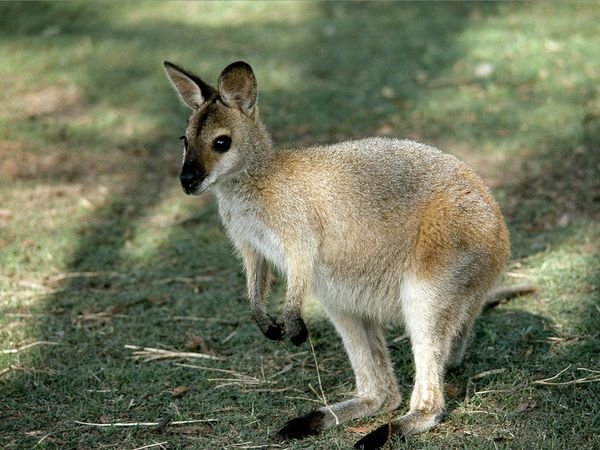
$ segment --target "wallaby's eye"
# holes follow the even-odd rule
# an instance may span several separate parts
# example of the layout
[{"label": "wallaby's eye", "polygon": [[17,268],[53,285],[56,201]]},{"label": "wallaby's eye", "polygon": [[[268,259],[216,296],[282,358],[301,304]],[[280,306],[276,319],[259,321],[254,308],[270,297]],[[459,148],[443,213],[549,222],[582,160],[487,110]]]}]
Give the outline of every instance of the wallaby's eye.
[{"label": "wallaby's eye", "polygon": [[216,138],[213,142],[213,149],[218,152],[224,153],[224,152],[228,151],[231,145],[231,137],[225,135],[221,135]]}]

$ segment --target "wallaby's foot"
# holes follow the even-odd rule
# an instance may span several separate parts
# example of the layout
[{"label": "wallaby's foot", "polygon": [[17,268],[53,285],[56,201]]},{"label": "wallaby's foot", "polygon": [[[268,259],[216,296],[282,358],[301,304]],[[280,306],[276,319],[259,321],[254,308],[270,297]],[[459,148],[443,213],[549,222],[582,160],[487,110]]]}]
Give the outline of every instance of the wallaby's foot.
[{"label": "wallaby's foot", "polygon": [[355,397],[345,401],[322,407],[307,414],[290,420],[281,428],[277,434],[277,438],[281,441],[288,439],[301,439],[313,435],[318,435],[324,430],[341,424],[351,420],[372,415],[379,411],[381,407],[386,394],[381,394],[371,398],[359,397]]},{"label": "wallaby's foot", "polygon": [[285,324],[285,332],[286,334],[294,345],[298,346],[302,344],[307,340],[308,336],[308,331],[302,318],[301,317],[297,317],[292,320],[287,320]]},{"label": "wallaby's foot", "polygon": [[393,383],[389,383],[389,390],[387,394],[386,398],[382,405],[382,410],[386,412],[390,412],[396,410],[400,406],[401,400],[401,396],[398,389],[397,384]]},{"label": "wallaby's foot", "polygon": [[325,414],[319,410],[315,410],[306,415],[289,420],[277,433],[275,438],[279,441],[284,441],[290,439],[301,439],[313,435],[317,435],[321,433],[325,427]]},{"label": "wallaby's foot", "polygon": [[[391,423],[382,426],[371,432],[355,443],[354,447],[355,449],[364,450],[371,450],[383,448],[388,441],[390,440],[393,433]],[[406,439],[404,435],[400,438],[405,441]]]},{"label": "wallaby's foot", "polygon": [[405,441],[410,435],[426,431],[438,424],[442,419],[445,413],[428,413],[421,411],[412,412],[374,430],[355,443],[354,448],[364,450],[371,450],[383,448],[393,435],[398,436],[401,440]]}]

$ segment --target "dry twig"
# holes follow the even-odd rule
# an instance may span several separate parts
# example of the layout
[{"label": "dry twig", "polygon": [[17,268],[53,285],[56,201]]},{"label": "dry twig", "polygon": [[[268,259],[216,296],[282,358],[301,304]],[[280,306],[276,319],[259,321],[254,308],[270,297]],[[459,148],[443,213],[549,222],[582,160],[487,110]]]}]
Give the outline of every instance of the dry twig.
[{"label": "dry twig", "polygon": [[596,371],[591,369],[583,368],[577,368],[577,371],[590,372],[591,374],[584,377],[562,382],[556,382],[552,381],[555,380],[573,366],[571,364],[553,376],[545,379],[532,381],[536,384],[552,386],[563,386],[575,384],[583,384],[596,382],[600,382],[600,371]]},{"label": "dry twig", "polygon": [[174,365],[182,367],[191,368],[201,370],[211,371],[229,374],[234,376],[236,378],[226,379],[209,379],[212,380],[224,380],[229,381],[233,380],[238,381],[243,381],[245,380],[251,383],[263,382],[261,380],[255,377],[232,370],[207,367],[194,365],[190,364],[180,363],[174,363]]},{"label": "dry twig", "polygon": [[36,341],[25,345],[15,349],[10,349],[2,350],[0,353],[5,354],[15,354],[33,347],[41,345],[60,345],[59,343],[50,341]]},{"label": "dry twig", "polygon": [[133,350],[132,354],[135,359],[141,359],[146,362],[155,360],[187,358],[221,360],[225,358],[203,353],[191,352],[183,352],[173,351],[155,348],[134,346],[135,345],[125,345],[125,348]]},{"label": "dry twig", "polygon": [[278,448],[282,446],[278,444],[273,444],[251,445],[252,443],[253,442],[250,441],[246,442],[229,445],[223,448],[251,449],[270,448]]},{"label": "dry twig", "polygon": [[172,284],[177,283],[190,284],[199,283],[205,281],[209,281],[214,279],[214,277],[208,276],[200,276],[190,277],[176,276],[174,277],[167,277],[154,280],[152,284]]},{"label": "dry twig", "polygon": [[162,449],[166,448],[165,445],[169,443],[166,441],[163,442],[155,443],[146,445],[141,447],[137,447],[134,449],[132,450],[142,450],[151,448],[155,447],[159,447]]},{"label": "dry twig", "polygon": [[[150,427],[157,426],[161,425],[161,422],[128,422],[106,423],[96,423],[80,421],[74,421],[75,424],[87,426],[106,428],[113,427]],[[178,421],[173,421],[169,422],[169,426],[174,425],[181,425],[197,423],[201,423],[214,422],[219,421],[216,419],[198,419],[194,420]]]},{"label": "dry twig", "polygon": [[505,274],[509,277],[523,279],[535,279],[535,277],[530,275],[517,272],[509,271],[505,272]]},{"label": "dry twig", "polygon": [[502,373],[506,371],[506,368],[501,368],[497,369],[494,369],[481,372],[471,377],[470,380],[474,380],[486,377],[486,376],[498,374]]},{"label": "dry twig", "polygon": [[90,278],[105,277],[112,278],[123,277],[127,277],[126,275],[115,271],[90,271],[86,272],[68,272],[55,275],[48,278],[47,282],[51,284],[57,283],[68,279],[79,278]]}]

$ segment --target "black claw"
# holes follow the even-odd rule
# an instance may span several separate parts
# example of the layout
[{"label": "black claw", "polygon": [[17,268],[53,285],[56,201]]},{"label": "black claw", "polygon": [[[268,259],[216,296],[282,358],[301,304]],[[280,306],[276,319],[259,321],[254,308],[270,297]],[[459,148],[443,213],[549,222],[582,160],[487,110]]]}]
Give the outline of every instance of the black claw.
[{"label": "black claw", "polygon": [[272,340],[280,340],[282,339],[284,334],[283,329],[280,325],[274,323],[270,325],[268,325],[267,329],[263,331],[263,334],[268,338]]},{"label": "black claw", "polygon": [[307,340],[308,336],[308,331],[302,319],[295,323],[293,328],[290,330],[288,332],[291,341],[294,345],[298,346],[302,344]]},{"label": "black claw", "polygon": [[283,339],[284,334],[284,330],[281,324],[277,323],[275,319],[269,315],[267,315],[268,321],[271,322],[267,324],[265,329],[264,327],[264,323],[262,323],[261,330],[265,336],[269,339],[274,340],[279,340]]},{"label": "black claw", "polygon": [[291,439],[302,439],[311,435],[318,435],[323,429],[325,414],[320,411],[314,411],[306,415],[289,420],[277,433],[276,438],[280,441]]},{"label": "black claw", "polygon": [[392,429],[391,424],[387,424],[382,426],[371,432],[355,443],[354,447],[355,449],[364,450],[373,450],[383,448],[388,441],[391,437],[392,433]]}]

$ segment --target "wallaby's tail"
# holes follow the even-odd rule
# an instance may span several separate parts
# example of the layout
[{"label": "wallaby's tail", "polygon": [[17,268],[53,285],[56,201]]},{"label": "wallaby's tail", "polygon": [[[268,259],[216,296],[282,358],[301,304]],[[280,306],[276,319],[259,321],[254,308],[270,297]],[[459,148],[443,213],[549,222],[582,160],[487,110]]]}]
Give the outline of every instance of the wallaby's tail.
[{"label": "wallaby's tail", "polygon": [[483,307],[484,311],[493,308],[514,298],[524,295],[535,293],[537,289],[533,284],[517,284],[515,285],[497,287],[490,292],[484,302],[484,306]]}]

